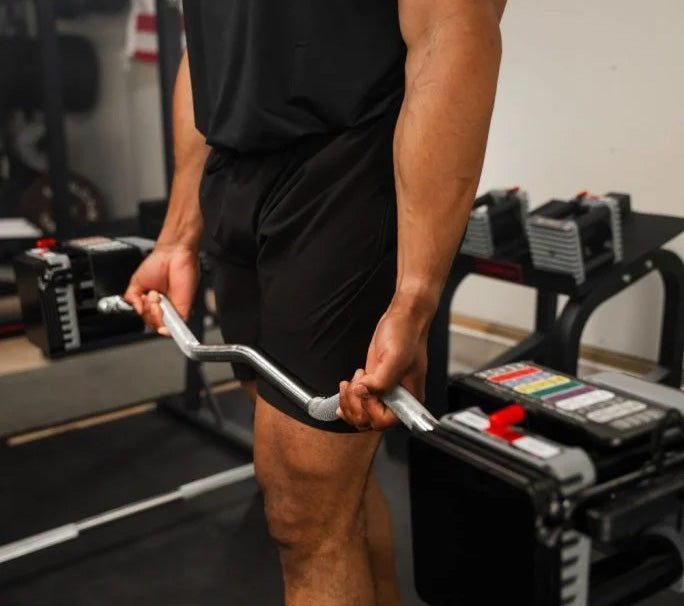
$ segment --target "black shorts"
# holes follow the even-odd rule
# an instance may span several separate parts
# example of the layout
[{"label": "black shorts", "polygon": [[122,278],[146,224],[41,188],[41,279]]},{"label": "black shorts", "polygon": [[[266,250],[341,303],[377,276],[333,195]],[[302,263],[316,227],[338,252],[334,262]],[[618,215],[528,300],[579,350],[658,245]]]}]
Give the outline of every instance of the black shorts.
[{"label": "black shorts", "polygon": [[[350,380],[356,369],[364,367],[371,338],[395,291],[397,229],[392,144],[396,113],[340,134],[308,137],[282,152],[237,155],[213,151],[207,163],[201,190],[201,204],[205,222],[208,252],[215,260],[215,292],[222,333],[225,342],[256,346],[316,395],[330,396],[337,392],[340,380]],[[314,420],[271,385],[259,379],[258,392],[268,402],[286,414],[310,426],[337,432],[356,431],[344,422],[323,423]],[[241,380],[256,378],[252,369],[235,363],[235,376]]]}]

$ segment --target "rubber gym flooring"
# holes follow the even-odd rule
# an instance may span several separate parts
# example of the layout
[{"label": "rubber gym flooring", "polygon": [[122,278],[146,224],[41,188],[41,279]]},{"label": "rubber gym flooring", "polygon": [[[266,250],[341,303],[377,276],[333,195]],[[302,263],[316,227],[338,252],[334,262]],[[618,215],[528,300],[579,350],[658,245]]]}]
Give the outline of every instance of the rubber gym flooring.
[{"label": "rubber gym flooring", "polygon": [[[281,579],[276,552],[267,535],[261,499],[254,479],[188,501],[173,504],[86,532],[73,541],[0,565],[0,606],[148,606],[281,605]],[[151,406],[122,408],[122,414],[98,419],[104,422],[70,425],[68,431],[28,435],[26,440],[0,444],[0,545],[131,502],[169,491],[183,484],[248,462],[247,455]],[[133,398],[137,370],[150,380],[143,388],[167,389],[170,358],[161,350],[169,345],[140,345],[142,356],[124,356],[114,350],[61,361],[58,365],[0,378],[1,426],[5,435],[30,427],[34,417],[64,419],[66,414],[88,409],[85,402],[95,395],[98,402],[87,416],[112,406],[111,398]],[[375,466],[392,510],[397,538],[397,566],[405,606],[422,605],[413,588],[408,495],[405,464],[381,447]],[[666,592],[645,602],[641,606],[682,606],[682,597]],[[219,394],[225,410],[234,410],[242,397],[241,391],[227,391]],[[392,439],[392,451],[401,453],[403,439]],[[112,368],[123,365],[125,371],[112,376]],[[73,408],[62,403],[71,396]]]},{"label": "rubber gym flooring", "polygon": [[[251,604],[268,606],[282,603],[280,574],[276,552],[267,535],[260,494],[253,479],[184,502],[173,504],[86,532],[73,541],[0,565],[0,602],[3,606],[54,605],[136,605],[201,606]],[[146,409],[119,419],[0,448],[0,472],[2,497],[0,504],[0,544],[176,488],[182,484],[250,461],[246,455],[156,409]],[[401,465],[381,454],[383,485],[396,496],[407,490]],[[421,603],[413,594],[409,560],[400,563],[403,588],[411,604]],[[394,509],[404,534],[408,533],[406,494]],[[241,396],[240,392],[228,392],[228,400]]]}]

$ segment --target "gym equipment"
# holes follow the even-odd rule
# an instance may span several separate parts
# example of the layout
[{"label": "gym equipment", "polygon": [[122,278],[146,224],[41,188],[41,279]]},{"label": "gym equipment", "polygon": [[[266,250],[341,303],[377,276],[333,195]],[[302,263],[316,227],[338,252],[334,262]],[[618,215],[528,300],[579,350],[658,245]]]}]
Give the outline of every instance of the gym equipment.
[{"label": "gym equipment", "polygon": [[629,194],[609,193],[601,197],[590,196],[583,192],[570,201],[552,200],[532,212],[527,220],[527,229],[532,262],[535,268],[572,275],[577,284],[584,283],[587,275],[602,265],[621,262],[624,257],[623,232],[624,221],[631,211],[631,200]]},{"label": "gym equipment", "polygon": [[512,601],[529,606],[570,606],[631,604],[669,586],[684,593],[684,393],[615,373],[605,373],[583,381],[528,361],[486,369],[453,381],[449,401],[451,410],[431,433],[414,432],[409,453],[416,588],[428,604],[498,604]]},{"label": "gym equipment", "polygon": [[490,191],[475,200],[470,215],[461,250],[465,254],[487,258],[497,256],[504,256],[511,253],[517,249],[524,248],[525,237],[525,224],[529,206],[527,193],[517,188]]},{"label": "gym equipment", "polygon": [[[70,222],[75,231],[84,229],[89,225],[103,220],[105,212],[102,193],[92,182],[81,176],[70,172],[67,183],[68,191],[67,205]],[[53,206],[53,192],[48,175],[41,175],[26,189],[22,192],[19,202],[19,209],[20,214],[39,226],[46,234],[56,234],[56,224]]]},{"label": "gym equipment", "polygon": [[51,239],[39,241],[39,246],[15,257],[14,267],[24,323],[29,340],[42,349],[45,355],[51,356],[74,352],[88,345],[92,346],[105,340],[132,334],[143,334],[144,326],[140,319],[132,316],[105,316],[97,312],[97,301],[102,297],[125,290],[131,275],[143,259],[153,248],[155,242],[136,237],[120,238],[91,237],[67,241],[59,246]]},{"label": "gym equipment", "polygon": [[457,385],[461,391],[470,390],[473,398],[489,395],[496,401],[501,400],[514,401],[523,405],[528,416],[541,418],[546,432],[553,432],[556,426],[560,427],[559,438],[590,442],[600,447],[617,447],[650,435],[655,431],[665,416],[667,409],[658,405],[635,399],[613,391],[598,388],[570,376],[531,363],[521,362],[478,372],[474,376],[461,379]]},{"label": "gym equipment", "polygon": [[[339,405],[339,394],[328,397],[318,396],[310,393],[291,378],[259,351],[251,347],[243,345],[201,345],[165,296],[160,295],[160,304],[163,322],[181,351],[186,357],[199,362],[237,362],[249,365],[265,379],[316,420],[331,422],[338,419],[336,412]],[[436,423],[434,417],[403,387],[399,386],[382,398],[385,403],[409,429],[431,430]],[[129,313],[133,311],[130,305],[118,296],[101,299],[98,304],[99,310],[105,314],[120,312]]]},{"label": "gym equipment", "polygon": [[23,330],[23,324],[21,318],[21,312],[18,299],[14,272],[11,261],[14,256],[20,253],[42,236],[41,230],[23,218],[0,218],[0,338],[20,334]]},{"label": "gym equipment", "polygon": [[[329,397],[316,396],[311,394],[259,352],[251,347],[236,345],[210,346],[200,344],[168,300],[162,296],[161,301],[164,322],[181,351],[192,360],[207,362],[240,362],[248,364],[314,418],[324,421],[332,421],[337,419],[336,411],[339,405],[339,394]],[[188,499],[235,483],[251,477],[254,473],[253,463],[184,485],[173,491],[105,512],[95,516],[61,526],[5,545],[0,547],[0,564],[77,538],[84,531],[182,499]],[[426,432],[431,431],[438,421],[403,388],[398,387],[383,399],[408,428]],[[122,313],[129,316],[134,310],[119,296],[101,298],[97,307],[103,315]]]},{"label": "gym equipment", "polygon": [[[0,109],[5,112],[11,109],[21,109],[25,111],[43,110],[44,98],[40,69],[40,49],[38,41],[25,37],[0,37]],[[63,75],[61,90],[65,111],[77,113],[91,111],[98,101],[99,81],[99,64],[94,46],[88,39],[81,36],[60,34],[57,38],[58,57],[53,58],[61,62]]]},{"label": "gym equipment", "polygon": [[115,14],[124,10],[129,4],[129,0],[57,0],[55,4],[55,9],[59,18],[75,18],[90,14],[104,14],[106,15]]},{"label": "gym equipment", "polygon": [[[527,362],[477,372],[454,383],[451,400],[455,411],[438,420],[400,387],[383,399],[413,433],[410,449],[413,537],[417,589],[428,604],[458,604],[506,603],[511,600],[530,606],[568,606],[625,604],[671,585],[684,592],[684,528],[684,396],[680,392],[619,375],[605,374],[584,382]],[[252,347],[200,345],[167,300],[161,297],[163,320],[183,354],[198,361],[238,361],[247,363],[316,418],[333,420],[339,399],[312,396]],[[90,526],[83,521],[5,546],[0,553],[5,561],[72,539]],[[95,517],[97,525],[136,513],[142,507],[137,504]],[[131,311],[119,296],[99,302],[102,312]],[[167,502],[168,496],[144,501],[144,511]]]},{"label": "gym equipment", "polygon": [[[662,307],[642,311],[655,317],[660,325],[657,366],[646,378],[678,388],[682,383],[682,367],[684,356],[684,264],[678,255],[663,246],[684,231],[684,217],[643,213],[632,211],[625,217],[622,233],[623,259],[618,263],[607,263],[588,273],[580,285],[571,274],[539,270],[527,258],[498,257],[485,259],[464,254],[457,255],[446,282],[441,300],[430,329],[429,342],[430,361],[426,386],[426,401],[429,409],[439,416],[446,413],[447,373],[449,354],[449,327],[452,316],[452,301],[459,287],[465,279],[474,274],[535,289],[536,299],[534,330],[530,335],[489,362],[493,366],[531,358],[570,375],[577,374],[581,337],[589,319],[597,308],[647,275],[655,274],[663,287]],[[567,299],[559,310],[559,295],[566,295]]]},{"label": "gym equipment", "polygon": [[11,258],[25,250],[29,246],[39,238],[43,236],[42,231],[35,225],[23,218],[0,218],[0,261]]},{"label": "gym equipment", "polygon": [[[20,17],[18,25],[11,28],[0,39],[0,112],[22,111],[26,112],[41,111],[44,118],[46,130],[45,149],[48,160],[51,190],[53,190],[55,229],[61,238],[72,237],[76,234],[70,223],[69,208],[69,192],[66,141],[64,129],[64,112],[87,112],[96,105],[99,86],[99,70],[96,52],[88,39],[78,36],[58,35],[56,24],[57,15],[54,1],[34,2],[30,27]],[[23,176],[11,174],[12,180],[21,179],[19,185],[23,185]],[[10,192],[5,191],[3,197],[17,191],[15,183]],[[29,37],[28,32],[35,33],[35,37]]]},{"label": "gym equipment", "polygon": [[77,538],[84,532],[103,525],[177,501],[190,499],[245,480],[254,476],[254,467],[252,463],[215,474],[180,486],[175,490],[117,508],[16,541],[0,547],[0,564]]},{"label": "gym equipment", "polygon": [[[187,358],[185,364],[185,373],[184,388],[182,392],[161,397],[157,402],[159,408],[202,430],[213,434],[221,440],[245,450],[251,454],[253,447],[253,436],[250,419],[253,415],[253,406],[247,400],[243,401],[246,406],[229,406],[230,412],[222,405],[206,375],[203,364]],[[200,280],[187,324],[189,328],[199,341],[203,341],[208,327],[217,325],[216,317],[208,307],[208,288],[213,270],[213,260],[202,251],[199,256]]]}]

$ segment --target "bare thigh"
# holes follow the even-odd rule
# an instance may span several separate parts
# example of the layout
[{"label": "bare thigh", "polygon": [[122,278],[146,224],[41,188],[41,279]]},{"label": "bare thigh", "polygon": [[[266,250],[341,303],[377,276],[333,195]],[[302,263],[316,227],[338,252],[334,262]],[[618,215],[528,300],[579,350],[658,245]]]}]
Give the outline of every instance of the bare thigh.
[{"label": "bare thigh", "polygon": [[255,462],[258,480],[264,492],[267,516],[273,537],[282,545],[308,543],[318,547],[327,541],[353,531],[351,527],[358,522],[358,514],[361,509],[370,467],[382,435],[374,432],[345,434],[322,431],[300,423],[259,399],[256,406],[255,423]]}]

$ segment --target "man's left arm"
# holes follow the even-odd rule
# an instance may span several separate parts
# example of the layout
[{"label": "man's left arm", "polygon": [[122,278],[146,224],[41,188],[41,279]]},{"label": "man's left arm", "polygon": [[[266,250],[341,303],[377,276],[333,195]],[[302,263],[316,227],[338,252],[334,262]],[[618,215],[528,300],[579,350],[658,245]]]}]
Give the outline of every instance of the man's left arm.
[{"label": "man's left arm", "polygon": [[358,370],[351,383],[341,382],[341,417],[359,428],[381,430],[396,424],[398,420],[377,398],[401,383],[419,399],[423,399],[427,359],[427,334],[452,263],[463,234],[479,182],[496,90],[501,51],[499,23],[506,0],[399,0],[401,31],[407,46],[405,97],[395,131],[394,157],[398,220],[398,272],[395,296],[379,323],[369,349],[366,368]]}]

